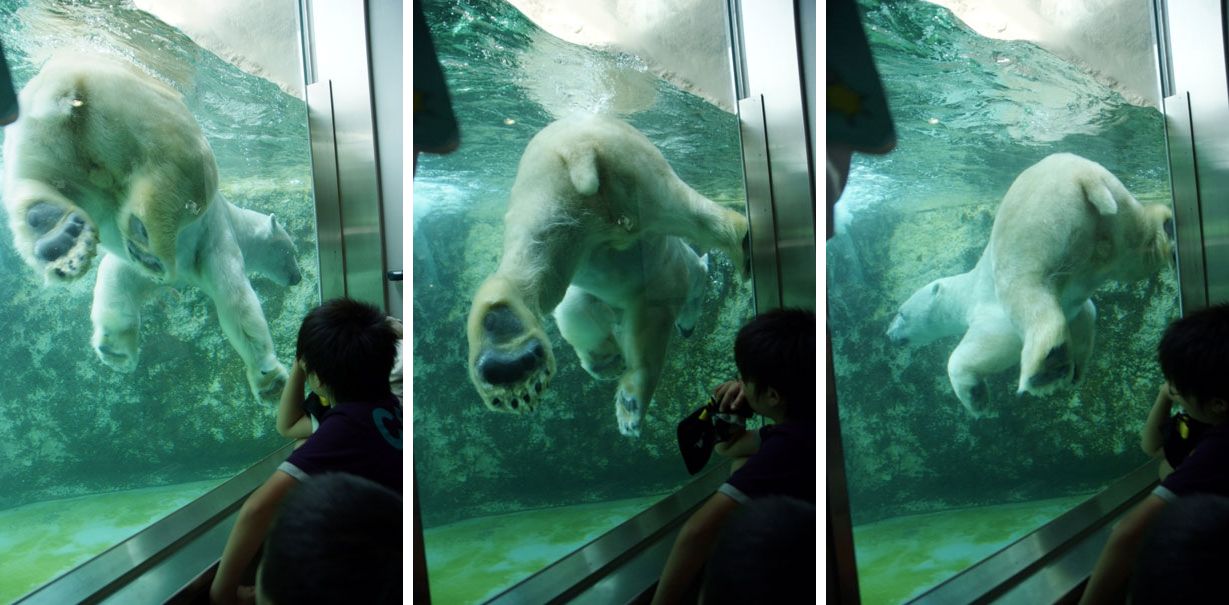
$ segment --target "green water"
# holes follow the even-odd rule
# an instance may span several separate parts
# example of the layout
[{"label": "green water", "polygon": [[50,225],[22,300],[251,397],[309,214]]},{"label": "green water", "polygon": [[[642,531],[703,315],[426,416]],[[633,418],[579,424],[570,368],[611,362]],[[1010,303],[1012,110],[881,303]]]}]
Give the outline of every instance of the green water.
[{"label": "green water", "polygon": [[589,542],[659,500],[660,495],[639,498],[536,510],[475,518],[424,530],[432,602],[444,605],[460,605],[484,602]]},{"label": "green water", "polygon": [[11,602],[50,580],[83,563],[217,486],[221,481],[197,482],[39,502],[0,511],[0,550],[6,553],[0,573],[0,603]]}]

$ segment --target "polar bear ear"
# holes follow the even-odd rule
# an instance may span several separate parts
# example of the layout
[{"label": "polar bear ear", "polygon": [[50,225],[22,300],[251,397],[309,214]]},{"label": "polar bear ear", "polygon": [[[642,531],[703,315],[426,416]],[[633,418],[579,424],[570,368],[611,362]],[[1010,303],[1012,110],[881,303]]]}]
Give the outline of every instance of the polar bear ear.
[{"label": "polar bear ear", "polygon": [[941,283],[937,281],[932,285],[931,291],[931,295],[938,295],[941,289]]}]

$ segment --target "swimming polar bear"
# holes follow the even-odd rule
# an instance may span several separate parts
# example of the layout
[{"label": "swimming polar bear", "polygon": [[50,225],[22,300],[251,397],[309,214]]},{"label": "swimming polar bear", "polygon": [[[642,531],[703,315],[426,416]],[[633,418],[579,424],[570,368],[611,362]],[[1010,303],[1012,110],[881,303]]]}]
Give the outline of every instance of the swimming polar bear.
[{"label": "swimming polar bear", "polygon": [[618,119],[599,116],[578,116],[551,123],[530,141],[521,158],[505,218],[503,251],[497,269],[475,292],[467,324],[469,376],[487,408],[523,414],[533,410],[556,370],[554,354],[541,319],[553,310],[562,335],[575,348],[585,370],[599,379],[619,376],[614,408],[620,433],[638,437],[640,421],[661,376],[671,331],[687,332],[694,327],[706,277],[706,264],[686,243],[727,253],[745,277],[747,222],[742,215],[705,198],[679,179],[656,147],[645,136]]},{"label": "swimming polar bear", "polygon": [[230,205],[218,192],[216,164],[209,143],[178,93],[125,63],[96,56],[62,55],[53,57],[20,92],[20,119],[5,129],[3,201],[15,246],[25,262],[51,283],[77,280],[88,272],[99,245],[106,253],[100,262],[94,295],[92,344],[99,358],[110,367],[126,372],[136,368],[140,303],[155,285],[187,283],[200,287],[213,299],[225,335],[244,361],[250,389],[259,400],[276,402],[286,379],[286,370],[276,359],[267,323],[245,271],[251,269],[270,276],[284,286],[300,281],[293,242],[274,218]]},{"label": "swimming polar bear", "polygon": [[1053,154],[1022,172],[1012,184],[997,212],[988,244],[975,267],[967,273],[937,279],[917,290],[900,308],[886,334],[893,342],[921,345],[945,336],[965,333],[948,360],[949,379],[959,400],[975,416],[982,414],[989,399],[984,377],[1019,364],[1018,393],[1046,394],[1081,380],[1087,370],[1095,338],[1096,308],[1090,297],[1105,281],[1138,281],[1164,268],[1172,259],[1172,211],[1164,204],[1141,205],[1111,173],[1097,163],[1069,153]]}]

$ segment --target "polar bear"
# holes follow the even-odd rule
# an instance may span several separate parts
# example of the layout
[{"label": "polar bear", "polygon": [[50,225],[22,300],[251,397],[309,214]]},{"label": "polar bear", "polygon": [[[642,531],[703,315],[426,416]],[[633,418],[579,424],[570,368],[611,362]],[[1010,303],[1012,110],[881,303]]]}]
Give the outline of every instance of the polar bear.
[{"label": "polar bear", "polygon": [[136,367],[140,303],[155,285],[187,283],[200,287],[213,299],[225,334],[244,361],[251,390],[258,399],[276,402],[286,378],[285,368],[276,360],[266,320],[245,273],[245,251],[252,269],[288,286],[300,280],[291,239],[272,217],[234,207],[218,194],[216,161],[200,128],[177,92],[122,62],[97,56],[59,55],[50,59],[20,93],[21,118],[5,129],[3,201],[17,251],[48,283],[75,280],[86,274],[100,245],[105,253],[99,264],[92,311],[95,351],[106,365],[129,372]]},{"label": "polar bear", "polygon": [[1164,204],[1141,205],[1110,172],[1097,163],[1069,153],[1053,154],[1022,172],[1012,184],[998,209],[988,245],[974,268],[970,272],[935,280],[916,291],[901,307],[886,333],[893,342],[922,345],[947,335],[965,334],[948,361],[948,376],[959,400],[975,416],[981,415],[988,400],[984,377],[1020,364],[1017,392],[1043,395],[1083,379],[1094,345],[1096,309],[1090,297],[1105,281],[1136,281],[1164,268],[1172,259],[1172,211]]},{"label": "polar bear", "polygon": [[505,218],[503,250],[497,270],[475,292],[467,324],[469,376],[488,409],[522,414],[533,410],[556,370],[554,354],[541,317],[553,311],[562,335],[575,349],[585,370],[597,378],[618,378],[615,406],[618,429],[626,436],[639,436],[640,421],[660,378],[671,331],[688,332],[694,327],[706,280],[706,263],[686,243],[727,253],[745,278],[747,222],[743,216],[704,197],[678,178],[656,147],[643,135],[621,120],[600,116],[574,116],[548,125],[530,141],[521,158]]}]

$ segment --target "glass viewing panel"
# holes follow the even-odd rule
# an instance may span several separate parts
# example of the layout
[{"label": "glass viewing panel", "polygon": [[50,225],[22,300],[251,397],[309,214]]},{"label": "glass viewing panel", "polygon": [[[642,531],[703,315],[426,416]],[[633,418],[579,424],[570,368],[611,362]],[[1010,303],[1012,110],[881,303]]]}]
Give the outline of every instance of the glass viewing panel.
[{"label": "glass viewing panel", "polygon": [[[668,301],[661,293],[680,283],[652,284],[661,272],[691,267],[694,316],[680,316],[649,333],[632,336],[623,318],[616,333],[651,356],[655,340],[670,334],[661,377],[635,437],[621,435],[614,408],[620,373],[616,346],[598,337],[587,347],[594,370],[604,370],[612,379],[598,380],[583,369],[571,339],[565,341],[549,308],[537,318],[510,312],[475,322],[479,340],[501,325],[520,339],[531,322],[542,324],[538,342],[552,350],[556,370],[529,413],[489,410],[469,376],[466,323],[475,291],[497,269],[506,239],[546,225],[512,212],[515,227],[504,224],[519,163],[532,137],[554,121],[577,112],[610,114],[627,122],[658,148],[681,180],[721,206],[745,214],[737,116],[656,77],[640,57],[563,42],[542,30],[509,4],[495,0],[428,1],[423,4],[460,126],[461,148],[447,156],[420,155],[413,185],[414,459],[432,596],[441,603],[482,603],[616,526],[690,480],[675,439],[677,422],[705,403],[713,386],[735,376],[731,347],[737,327],[753,314],[750,282],[741,282],[727,253],[707,249],[707,275],[693,271],[698,256],[678,241],[668,245],[673,257],[646,246],[596,252],[631,269],[631,276],[589,283],[594,289],[645,280],[649,286],[628,296],[628,302],[647,301],[648,314],[676,313],[683,296]],[[553,199],[544,195],[525,204],[547,223],[579,218],[545,208]],[[579,249],[566,248],[558,257],[538,258],[546,275],[578,257]],[[643,208],[609,220],[620,228],[649,217]],[[505,355],[522,355],[532,375],[543,367],[532,357],[532,344]],[[544,192],[560,175],[544,175],[522,193]],[[684,339],[675,327],[695,321],[693,333]],[[600,309],[585,317],[589,320],[620,315]],[[512,408],[512,395],[499,395],[504,410]],[[604,145],[631,145],[626,139],[610,138]],[[514,293],[507,287],[496,292],[506,300]],[[528,404],[518,395],[518,410]]]},{"label": "glass viewing panel", "polygon": [[[988,397],[977,418],[958,401],[948,377],[948,360],[966,330],[925,323],[927,302],[942,299],[959,306],[978,296],[970,285],[947,289],[940,295],[922,288],[935,279],[971,272],[987,245],[1000,202],[1018,174],[1053,153],[1068,152],[1096,161],[1112,172],[1141,203],[1171,204],[1163,115],[1156,107],[1132,104],[1084,70],[1028,42],[994,40],[977,35],[944,8],[925,2],[866,2],[859,3],[899,137],[897,149],[881,157],[857,155],[836,213],[836,235],[827,244],[828,308],[861,596],[866,604],[901,603],[974,564],[1059,515],[1147,460],[1139,445],[1139,432],[1162,379],[1155,360],[1155,345],[1166,324],[1179,313],[1175,270],[1167,266],[1137,281],[1109,281],[1095,291],[1095,345],[1081,381],[1046,395],[1018,394],[1019,344],[1007,354],[1011,366],[990,374],[980,395]],[[896,336],[910,336],[911,342],[894,342],[887,333],[907,299],[920,290]]]},{"label": "glass viewing panel", "polygon": [[[275,431],[275,403],[281,390],[275,360],[290,363],[300,318],[319,301],[316,240],[305,105],[300,95],[240,69],[199,45],[187,32],[125,2],[56,3],[0,0],[0,37],[17,89],[37,76],[47,94],[26,96],[20,123],[4,128],[5,225],[0,240],[0,266],[7,278],[0,287],[0,325],[7,351],[2,360],[7,388],[0,407],[0,602],[11,602],[127,538],[261,459],[285,442]],[[167,160],[188,155],[202,135],[216,157],[216,197],[181,193],[182,182],[208,183],[207,160],[185,162],[169,173]],[[163,273],[175,251],[197,262],[181,264],[175,280],[160,286],[133,268],[138,262]],[[50,280],[23,259],[23,250],[32,262],[57,262],[71,276],[70,258],[84,271],[74,279]],[[243,324],[243,357],[225,334],[218,316]],[[268,31],[297,32],[294,10],[289,6],[284,23],[268,23]],[[93,228],[102,232],[102,242],[91,259],[84,239]],[[247,375],[270,395],[261,401],[251,390]],[[217,308],[205,290],[224,285]],[[249,279],[255,297],[242,297]],[[209,244],[190,247],[196,235]]]}]

